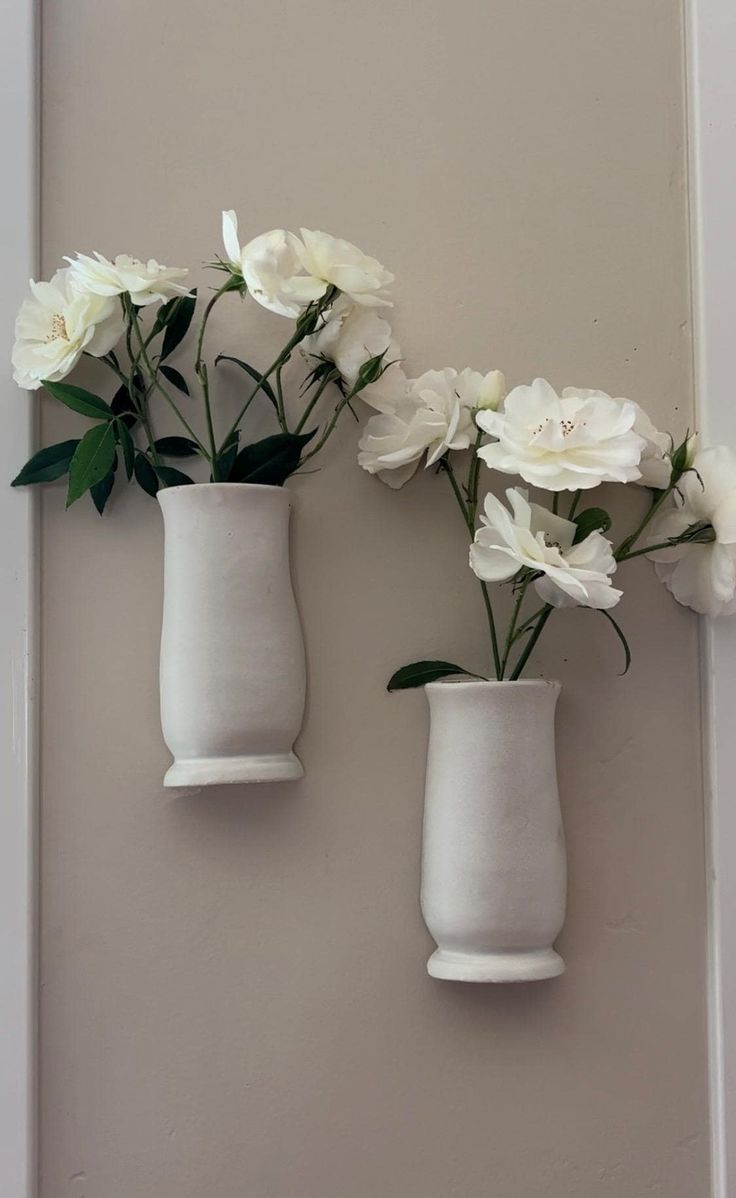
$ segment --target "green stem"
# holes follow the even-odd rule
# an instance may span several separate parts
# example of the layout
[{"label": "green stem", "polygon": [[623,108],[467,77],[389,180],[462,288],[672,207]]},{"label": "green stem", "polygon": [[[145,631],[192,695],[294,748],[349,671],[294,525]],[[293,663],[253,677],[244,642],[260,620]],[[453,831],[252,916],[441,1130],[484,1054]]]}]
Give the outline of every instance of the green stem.
[{"label": "green stem", "polygon": [[213,481],[219,481],[218,455],[209,390],[208,374],[206,365],[202,359],[203,348],[206,329],[211,314],[217,302],[228,291],[232,290],[232,279],[228,278],[209,300],[205,308],[197,341],[195,365],[194,369],[201,386],[204,402],[207,431],[210,447],[212,474]]},{"label": "green stem", "polygon": [[572,521],[574,517],[582,495],[582,490],[578,489],[575,493],[572,500],[568,516],[568,520]]},{"label": "green stem", "polygon": [[356,393],[352,390],[342,397],[336,405],[332,416],[328,422],[323,433],[314,446],[301,460],[301,466],[309,460],[321,451],[336,426],[340,416],[345,407],[349,405]]},{"label": "green stem", "polygon": [[286,362],[282,362],[276,367],[275,374],[277,402],[277,416],[283,431],[288,432],[288,423],[286,417],[284,396],[282,378],[282,371]]},{"label": "green stem", "polygon": [[336,381],[339,377],[339,371],[335,371],[329,373],[320,384],[308,403],[303,413],[296,426],[295,431],[298,435],[302,431],[311,413],[328,385]]},{"label": "green stem", "polygon": [[558,514],[559,504],[559,492],[555,492],[553,495],[552,504],[552,510],[553,514]]},{"label": "green stem", "polygon": [[539,638],[550,615],[554,609],[551,605],[545,605],[534,629],[510,677],[511,682],[519,679]]},{"label": "green stem", "polygon": [[625,552],[622,556],[617,553],[616,558],[617,562],[621,563],[643,555],[663,549],[675,547],[678,543],[682,543],[675,538],[649,546],[646,546],[630,552]]},{"label": "green stem", "polygon": [[[257,379],[254,391],[245,403],[232,425],[223,444],[228,443],[237,430],[251,401],[275,371],[279,371],[288,361],[294,349],[315,330],[317,320],[331,305],[339,293],[337,288],[330,286],[314,308],[310,305],[299,319],[294,333],[277,357],[264,373]],[[282,432],[289,432],[284,411],[280,410],[282,403],[277,397],[277,415]],[[311,316],[312,319],[304,319]]]},{"label": "green stem", "polygon": [[442,466],[449,479],[456,499],[472,541],[475,534],[474,522],[470,514],[468,507],[460,489],[454,470],[450,462],[449,457],[445,457],[442,461]]},{"label": "green stem", "polygon": [[115,364],[107,355],[102,360],[111,368],[118,378],[126,387],[137,416],[146,435],[149,451],[153,462],[157,465],[161,465],[161,458],[155,446],[155,438],[150,419],[145,403],[139,405],[131,376],[129,379]]},{"label": "green stem", "polygon": [[[473,462],[470,467],[468,486],[469,494],[467,504],[463,497],[448,454],[442,460],[442,466],[449,479],[472,543],[475,535],[475,512],[477,508],[478,471],[473,471]],[[495,674],[497,680],[501,680],[503,676],[497,633],[491,598],[486,582],[479,579],[490,634]]]},{"label": "green stem", "polygon": [[131,306],[130,311],[130,318],[140,346],[139,354],[135,361],[142,361],[149,374],[154,387],[163,397],[172,409],[193,440],[197,445],[203,457],[209,461],[209,454],[199,438],[174,401],[160,382],[149,358],[139,321],[135,311]]},{"label": "green stem", "polygon": [[516,629],[519,616],[529,582],[527,581],[520,585],[513,610],[508,632],[501,668],[502,677],[504,676],[512,646],[515,640]]},{"label": "green stem", "polygon": [[614,552],[614,556],[617,561],[625,560],[630,555],[629,551],[634,546],[653,517],[674,489],[674,485],[670,484],[651,505],[635,531],[621,542]]},{"label": "green stem", "polygon": [[468,475],[468,514],[473,527],[472,537],[474,535],[478,501],[479,476],[481,460],[477,454],[484,435],[482,430],[478,429],[472,455],[471,463]]}]

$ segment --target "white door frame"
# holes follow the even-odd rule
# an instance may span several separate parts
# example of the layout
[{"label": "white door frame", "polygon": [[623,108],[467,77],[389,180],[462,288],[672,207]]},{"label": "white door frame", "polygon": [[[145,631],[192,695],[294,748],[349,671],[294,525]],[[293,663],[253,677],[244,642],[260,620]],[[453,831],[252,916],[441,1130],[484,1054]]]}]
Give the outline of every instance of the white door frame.
[{"label": "white door frame", "polygon": [[[689,0],[686,6],[686,45],[696,398],[698,426],[706,443],[724,442],[736,447],[736,390],[733,385],[734,327],[736,320],[736,7],[732,0]],[[706,825],[708,858],[708,988],[713,1198],[733,1198],[736,1194],[736,727],[736,618],[703,624],[701,638]]]},{"label": "white door frame", "polygon": [[0,691],[0,1045],[0,1189],[7,1198],[34,1198],[36,1191],[36,789],[37,776],[35,723],[36,525],[34,497],[26,491],[12,491],[7,484],[30,453],[33,445],[33,407],[13,383],[9,363],[13,323],[18,299],[36,268],[38,240],[38,190],[37,17],[35,0],[0,0],[0,155],[6,183],[0,191],[0,233],[4,278],[0,294],[0,376],[2,435],[0,439],[0,653],[6,682]]},{"label": "white door frame", "polygon": [[[0,644],[6,671],[0,723],[0,1183],[7,1198],[36,1198],[36,891],[36,577],[37,539],[34,495],[10,490],[4,483],[33,449],[32,407],[13,385],[7,366],[16,303],[38,263],[38,0],[0,0],[0,158],[13,185],[0,190],[0,222],[5,280],[0,292],[0,383],[3,398],[0,449],[0,524],[4,547],[0,559]],[[687,0],[687,59],[694,326],[698,425],[706,440],[736,444],[736,389],[731,378],[736,307],[736,7],[733,0]],[[736,1198],[736,734],[736,619],[702,627],[703,716],[709,868],[709,1005],[713,1198]]]}]

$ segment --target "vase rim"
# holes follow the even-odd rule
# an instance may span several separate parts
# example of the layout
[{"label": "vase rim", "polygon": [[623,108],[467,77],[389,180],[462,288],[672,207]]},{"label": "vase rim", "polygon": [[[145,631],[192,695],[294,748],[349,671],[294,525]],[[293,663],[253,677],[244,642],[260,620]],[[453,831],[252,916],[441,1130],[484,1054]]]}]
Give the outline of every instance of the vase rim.
[{"label": "vase rim", "polygon": [[286,487],[269,484],[255,484],[244,482],[217,481],[219,482],[190,483],[180,487],[174,486],[161,488],[157,494],[157,496],[167,491],[183,489],[188,492],[205,489],[209,491],[236,488],[271,492],[278,491],[284,491]]},{"label": "vase rim", "polygon": [[155,497],[160,505],[171,502],[171,498],[175,492],[181,492],[183,498],[190,497],[204,493],[214,499],[215,496],[233,496],[241,494],[243,498],[256,494],[263,495],[283,495],[288,505],[292,506],[295,498],[294,492],[288,490],[284,487],[266,484],[259,484],[228,482],[207,482],[160,488]]},{"label": "vase rim", "polygon": [[433,681],[423,685],[425,690],[437,690],[450,686],[457,688],[469,690],[480,690],[498,688],[548,688],[561,689],[561,684],[558,680],[538,679],[499,680],[495,679],[466,679],[457,677]]}]

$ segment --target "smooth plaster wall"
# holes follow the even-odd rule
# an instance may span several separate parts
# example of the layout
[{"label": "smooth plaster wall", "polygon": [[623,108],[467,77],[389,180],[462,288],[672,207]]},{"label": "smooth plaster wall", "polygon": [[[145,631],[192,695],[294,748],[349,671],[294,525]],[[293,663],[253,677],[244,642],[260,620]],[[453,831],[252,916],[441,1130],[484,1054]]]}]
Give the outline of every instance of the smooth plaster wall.
[{"label": "smooth plaster wall", "polygon": [[[591,613],[560,614],[543,639],[537,670],[565,683],[558,721],[560,779],[570,856],[569,918],[561,943],[569,971],[557,982],[505,988],[437,984],[423,970],[431,945],[416,904],[426,718],[422,694],[387,697],[383,684],[393,668],[419,656],[447,656],[481,668],[488,650],[460,523],[441,478],[427,474],[397,497],[355,467],[356,427],[347,420],[316,474],[295,483],[294,570],[308,643],[311,694],[300,750],[309,771],[304,783],[176,797],[159,787],[168,759],[158,728],[156,671],[161,599],[161,524],[156,504],[131,490],[100,520],[85,501],[66,514],[58,487],[43,497],[42,1198],[594,1198],[705,1198],[708,1193],[704,962],[704,879],[695,620],[662,591],[645,564],[629,565],[621,612],[635,658],[625,679],[611,629]],[[353,239],[396,271],[394,323],[412,371],[452,363],[504,368],[512,383],[541,372],[557,384],[595,385],[644,401],[664,423],[675,405],[678,433],[692,421],[680,4],[675,0],[371,0],[213,0],[45,0],[43,18],[43,247],[46,272],[73,249],[135,253],[193,267],[219,250],[219,209],[235,206],[249,235],[276,225],[321,227]],[[215,323],[211,345],[267,362],[286,325],[236,301]],[[45,404],[45,439],[74,435],[80,422]]]}]

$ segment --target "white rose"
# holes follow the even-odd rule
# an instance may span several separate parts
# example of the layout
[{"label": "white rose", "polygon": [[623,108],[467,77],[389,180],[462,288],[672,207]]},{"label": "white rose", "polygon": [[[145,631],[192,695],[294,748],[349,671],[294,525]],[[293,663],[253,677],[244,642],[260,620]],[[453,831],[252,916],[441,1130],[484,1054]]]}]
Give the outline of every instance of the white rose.
[{"label": "white rose", "polygon": [[576,546],[573,541],[577,529],[576,525],[527,500],[527,493],[517,487],[506,491],[511,514],[492,493],[486,496],[481,522],[470,550],[470,566],[482,581],[499,582],[510,580],[522,566],[542,575],[533,584],[541,599],[555,607],[578,606],[605,609],[615,606],[623,593],[612,586],[610,576],[617,569],[611,544],[599,531],[594,531]]},{"label": "white rose", "polygon": [[[665,489],[670,481],[672,466],[667,454],[670,447],[670,440],[666,433],[660,432],[654,425],[645,411],[637,402],[621,398],[617,398],[612,401],[620,405],[631,404],[636,412],[633,430],[645,443],[639,465],[641,477],[634,481],[644,486],[656,489]],[[585,399],[606,394],[604,392],[566,387],[562,392],[562,398],[573,397]]]},{"label": "white rose", "polygon": [[445,425],[441,417],[436,417],[436,427],[432,426],[427,414],[419,411],[414,401],[399,406],[396,411],[377,414],[369,418],[359,444],[358,464],[366,471],[377,476],[390,487],[397,489],[411,478],[433,437],[441,436]]},{"label": "white rose", "polygon": [[433,465],[448,450],[466,450],[476,435],[471,410],[463,401],[462,395],[458,388],[458,372],[451,367],[440,370],[430,370],[409,383],[408,398],[416,403],[418,412],[426,414],[426,425],[435,432],[428,444],[427,466]]},{"label": "white rose", "polygon": [[[353,304],[346,296],[340,296],[330,310],[322,327],[302,343],[303,352],[310,356],[326,359],[334,363],[347,386],[352,387],[356,381],[361,368],[368,360],[384,353],[386,363],[397,362],[401,357],[400,348],[393,339],[390,325],[372,309]],[[360,395],[365,398],[363,390]]]},{"label": "white rose", "polygon": [[476,418],[479,427],[498,440],[480,448],[479,455],[489,467],[508,474],[517,474],[530,484],[551,491],[590,489],[604,482],[629,482],[641,479],[639,464],[646,442],[633,430],[637,415],[635,405],[627,401],[615,401],[604,393],[595,391],[558,395],[545,379],[535,379],[531,385],[517,386],[508,394],[500,411],[480,411]]},{"label": "white rose", "polygon": [[399,366],[391,366],[374,386],[361,393],[368,403],[377,408],[382,414],[369,420],[360,443],[359,465],[394,487],[400,487],[413,474],[420,459],[426,453],[425,467],[433,465],[447,452],[468,449],[475,434],[471,408],[463,402],[476,389],[467,387],[467,377],[458,387],[459,373],[451,368],[427,371],[417,379],[407,381]]},{"label": "white rose", "polygon": [[238,222],[235,211],[223,211],[223,240],[231,269],[243,276],[250,294],[260,305],[277,314],[293,318],[297,317],[311,301],[321,298],[326,289],[325,285],[303,273],[300,261],[295,251],[295,238],[284,229],[275,229],[259,235],[241,247],[238,234]]},{"label": "white rose", "polygon": [[77,290],[74,285],[70,268],[58,270],[50,282],[30,282],[32,297],[23,301],[15,323],[15,342],[12,353],[15,381],[22,387],[33,390],[41,386],[43,381],[59,382],[70,373],[84,352],[96,357],[103,356],[112,350],[124,331],[124,320],[120,305],[116,300]]},{"label": "white rose", "polygon": [[375,259],[366,255],[353,244],[325,233],[301,228],[301,240],[292,236],[293,248],[307,274],[322,283],[322,293],[332,284],[357,304],[368,306],[391,306],[384,290],[393,282],[394,276]]},{"label": "white rose", "polygon": [[172,268],[161,265],[154,258],[144,262],[128,255],[119,255],[111,261],[96,252],[93,257],[79,253],[75,259],[67,258],[74,283],[77,288],[99,296],[112,297],[126,293],[130,294],[131,302],[138,307],[168,300],[178,295],[188,294],[188,288],[182,283],[189,271],[184,268]]},{"label": "white rose", "polygon": [[694,524],[711,524],[715,540],[705,543],[691,542],[652,552],[651,556],[658,576],[679,602],[701,614],[712,617],[736,613],[736,454],[729,447],[717,446],[697,452],[693,460],[693,472],[687,473],[681,478],[668,506],[650,526],[649,544],[657,544],[671,537],[678,537]]}]

